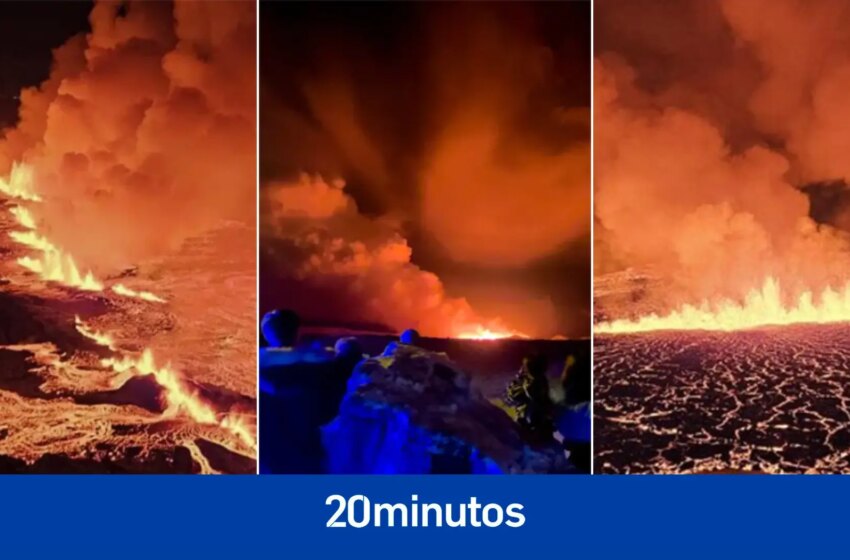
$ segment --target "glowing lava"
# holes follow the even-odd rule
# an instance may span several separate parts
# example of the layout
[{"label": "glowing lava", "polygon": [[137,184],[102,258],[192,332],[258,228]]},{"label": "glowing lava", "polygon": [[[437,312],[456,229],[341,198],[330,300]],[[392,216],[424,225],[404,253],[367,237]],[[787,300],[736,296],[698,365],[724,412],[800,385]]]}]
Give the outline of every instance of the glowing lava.
[{"label": "glowing lava", "polygon": [[515,332],[500,330],[493,330],[480,325],[467,329],[462,330],[454,337],[460,339],[494,340],[516,337],[521,335]]},{"label": "glowing lava", "polygon": [[[18,264],[35,273],[43,279],[87,291],[101,291],[103,286],[90,271],[82,273],[71,255],[67,254],[45,237],[36,231],[36,222],[29,210],[21,205],[9,209],[18,224],[27,230],[23,232],[13,231],[9,233],[10,237],[18,243],[34,249],[41,254],[37,257],[25,256],[17,259]],[[15,163],[8,180],[0,178],[0,191],[15,198],[37,202],[41,200],[35,192],[33,185],[33,174],[30,167]]]},{"label": "glowing lava", "polygon": [[8,179],[0,178],[0,192],[4,193],[8,196],[13,198],[38,202],[41,200],[34,188],[34,180],[32,168],[24,164],[14,163]]},{"label": "glowing lava", "polygon": [[[120,358],[106,358],[101,361],[102,365],[110,368],[117,373],[124,373],[133,371],[142,376],[151,375],[165,391],[167,408],[164,415],[175,415],[182,412],[195,421],[202,424],[217,425],[239,438],[244,444],[252,448],[256,446],[255,437],[243,418],[234,415],[226,416],[220,419],[217,412],[196,393],[188,388],[179,374],[168,365],[160,366],[156,364],[151,349],[146,349],[137,357],[126,355]],[[83,322],[82,327],[88,329]]]},{"label": "glowing lava", "polygon": [[72,257],[57,250],[43,251],[40,257],[34,258],[27,256],[16,259],[20,265],[35,273],[45,280],[52,281],[68,286],[87,291],[102,291],[103,286],[93,275],[90,271],[82,275]]},{"label": "glowing lava", "polygon": [[[16,206],[9,209],[17,223],[28,231],[13,231],[9,233],[10,237],[18,243],[34,249],[40,253],[38,257],[26,256],[17,259],[18,264],[36,274],[43,279],[87,291],[102,291],[104,286],[91,271],[82,272],[71,255],[65,252],[37,231],[37,224],[31,212],[23,206]],[[34,188],[32,169],[27,165],[15,163],[8,179],[0,178],[0,191],[14,198],[37,202],[41,201]],[[120,295],[152,302],[162,303],[166,301],[149,291],[137,291],[120,284],[112,285],[112,291]]]},{"label": "glowing lava", "polygon": [[11,208],[10,211],[20,225],[28,229],[32,230],[36,229],[36,223],[34,218],[27,208],[17,206]]},{"label": "glowing lava", "polygon": [[215,410],[198,395],[186,387],[181,377],[169,365],[159,366],[155,363],[152,351],[146,348],[139,357],[125,356],[121,358],[107,358],[102,360],[102,365],[112,368],[116,373],[123,373],[134,369],[140,376],[152,375],[158,384],[165,389],[167,404],[165,415],[175,415],[182,412],[198,423],[217,425],[228,431],[240,439],[246,445],[254,449],[256,444],[255,439],[251,431],[241,418],[236,416],[226,416],[220,420]]},{"label": "glowing lava", "polygon": [[114,339],[108,334],[99,332],[90,328],[81,320],[79,316],[75,316],[75,326],[77,331],[84,336],[94,341],[98,344],[114,351],[116,350]]},{"label": "glowing lava", "polygon": [[713,305],[705,301],[698,306],[686,305],[664,316],[652,314],[633,320],[618,320],[600,323],[595,326],[595,333],[635,333],[662,330],[697,330],[728,331],[748,329],[764,326],[776,326],[807,323],[818,324],[850,322],[850,281],[839,292],[827,287],[816,299],[810,291],[804,291],[791,306],[784,303],[779,282],[773,278],[767,278],[761,288],[751,290],[742,303],[726,300]]},{"label": "glowing lava", "polygon": [[[89,291],[101,291],[104,287],[89,270],[83,275],[72,257],[62,251],[47,239],[34,231],[23,232],[13,231],[8,234],[12,239],[21,244],[41,252],[37,258],[26,256],[17,259],[18,264],[39,275],[42,279]],[[15,216],[19,218],[25,214]]]},{"label": "glowing lava", "polygon": [[136,298],[151,302],[165,303],[165,300],[148,291],[137,291],[127,287],[122,284],[115,284],[111,289],[116,293],[123,296]]}]

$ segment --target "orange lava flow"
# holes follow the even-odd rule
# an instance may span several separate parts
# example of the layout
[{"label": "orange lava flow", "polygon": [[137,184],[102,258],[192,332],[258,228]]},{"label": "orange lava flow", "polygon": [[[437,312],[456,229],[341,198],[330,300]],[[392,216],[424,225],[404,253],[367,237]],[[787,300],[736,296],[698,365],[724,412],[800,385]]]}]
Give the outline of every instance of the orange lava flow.
[{"label": "orange lava flow", "polygon": [[20,206],[10,208],[10,211],[20,225],[28,229],[32,230],[36,229],[36,222],[29,210]]},{"label": "orange lava flow", "polygon": [[79,316],[75,316],[75,326],[77,331],[82,335],[94,341],[98,344],[114,351],[116,350],[115,341],[109,334],[99,332],[90,328],[81,320]]},{"label": "orange lava flow", "polygon": [[[104,375],[111,376],[110,370],[118,375],[110,381],[117,386],[132,376],[151,376],[163,390],[166,409],[163,415],[172,416],[182,415],[199,424],[217,426],[231,434],[244,445],[256,451],[256,438],[250,416],[230,413],[220,413],[194,390],[179,373],[168,364],[164,366],[157,364],[150,349],[146,349],[138,355],[131,355],[120,352],[113,336],[96,330],[84,322],[79,316],[75,316],[75,328],[81,335],[114,352],[115,356],[101,360]],[[9,232],[9,237],[15,242],[32,250],[36,254],[17,258],[18,264],[35,273],[42,279],[82,290],[102,291],[106,288],[90,271],[83,274],[72,257],[39,231],[38,222],[26,206],[18,205],[8,209],[21,229]],[[22,164],[15,164],[8,178],[0,178],[0,193],[20,201],[41,202],[41,198],[35,193],[32,169]],[[149,302],[163,303],[164,299],[148,291],[136,290],[121,284],[114,284],[109,289],[116,294]]]},{"label": "orange lava flow", "polygon": [[[23,206],[14,206],[10,210],[17,223],[27,231],[12,231],[8,235],[18,243],[38,251],[38,256],[25,256],[17,259],[18,264],[36,274],[43,279],[87,291],[102,291],[104,286],[91,271],[81,272],[74,258],[37,231],[37,224],[31,212]],[[0,178],[0,191],[13,198],[34,202],[42,201],[35,190],[32,169],[27,165],[15,163],[8,179]],[[123,296],[151,302],[165,302],[165,300],[148,291],[137,291],[120,284],[112,286],[112,291]]]},{"label": "orange lava flow", "polygon": [[[244,418],[236,415],[228,415],[221,418],[212,406],[206,402],[195,392],[188,388],[180,375],[169,365],[161,366],[156,364],[151,349],[146,349],[137,357],[125,355],[119,358],[106,358],[100,361],[102,365],[110,368],[117,373],[134,372],[141,376],[153,376],[155,380],[165,391],[167,406],[164,415],[175,415],[183,413],[193,420],[202,424],[217,425],[234,435],[247,446],[255,449],[256,443],[255,436]],[[82,334],[104,346],[112,348],[115,344],[109,336],[91,329],[77,317],[77,328]]]},{"label": "orange lava flow", "polygon": [[110,289],[114,292],[120,295],[140,299],[151,302],[164,303],[166,300],[148,291],[137,291],[127,287],[122,284],[116,284]]},{"label": "orange lava flow", "polygon": [[487,328],[482,325],[477,325],[477,326],[461,329],[455,336],[455,338],[462,339],[491,340],[496,340],[515,337],[524,337],[519,333],[503,330],[494,330]]},{"label": "orange lava flow", "polygon": [[[38,257],[26,256],[17,259],[18,264],[35,273],[43,279],[87,291],[101,291],[103,286],[90,271],[82,273],[71,255],[67,254],[45,237],[36,231],[36,221],[26,207],[17,206],[10,209],[11,214],[26,231],[13,231],[9,233],[10,237],[18,243],[33,249],[39,253]],[[0,191],[14,198],[37,202],[41,200],[34,190],[32,169],[28,166],[15,163],[8,179],[0,178]]]},{"label": "orange lava flow", "polygon": [[767,278],[760,289],[752,289],[741,303],[725,299],[713,305],[706,301],[697,306],[686,305],[666,315],[651,314],[634,320],[616,320],[597,324],[594,329],[596,333],[605,334],[636,333],[663,330],[690,330],[731,331],[748,329],[765,326],[779,326],[797,324],[818,324],[850,322],[850,281],[838,291],[828,287],[816,297],[809,291],[802,292],[792,304],[785,304],[779,282],[773,278]]},{"label": "orange lava flow", "polygon": [[17,259],[18,264],[39,275],[42,279],[89,291],[101,291],[103,286],[90,271],[82,274],[72,256],[65,253],[44,237],[33,231],[20,232],[14,231],[9,234],[12,239],[21,244],[41,252],[38,257],[25,256]]},{"label": "orange lava flow", "polygon": [[106,358],[101,361],[102,365],[112,368],[116,373],[123,373],[133,369],[141,376],[152,375],[158,384],[165,389],[167,404],[166,415],[182,412],[195,421],[204,424],[218,425],[236,436],[246,445],[252,448],[256,445],[255,439],[250,429],[241,418],[234,416],[226,416],[220,420],[216,411],[198,395],[187,388],[179,374],[169,366],[158,366],[155,362],[151,349],[145,349],[139,357],[125,356],[121,358]]},{"label": "orange lava flow", "polygon": [[34,188],[34,182],[33,171],[29,166],[18,163],[14,163],[8,180],[0,176],[0,191],[10,197],[13,198],[37,202],[41,200]]}]

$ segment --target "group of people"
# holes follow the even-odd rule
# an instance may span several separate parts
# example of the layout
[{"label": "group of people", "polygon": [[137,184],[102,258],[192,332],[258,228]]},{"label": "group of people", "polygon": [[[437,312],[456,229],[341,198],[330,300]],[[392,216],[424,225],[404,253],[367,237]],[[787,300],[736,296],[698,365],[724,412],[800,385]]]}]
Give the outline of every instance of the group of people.
[{"label": "group of people", "polygon": [[[273,473],[317,473],[322,471],[323,451],[321,441],[321,427],[336,417],[355,368],[364,358],[363,349],[355,337],[339,338],[332,349],[319,345],[299,345],[300,318],[293,310],[277,310],[267,313],[262,320],[261,329],[268,346],[260,350],[260,436],[265,442],[261,449],[261,471]],[[583,364],[573,356],[567,358],[560,381],[561,399],[553,400],[547,375],[549,361],[542,353],[525,357],[518,375],[506,386],[505,402],[511,409],[520,429],[529,441],[549,442],[556,432],[566,432],[558,422],[566,409],[579,407],[578,421],[583,422],[586,415],[589,430],[589,410],[580,409],[590,398],[590,381]],[[564,438],[563,444],[570,452],[572,462],[581,469],[589,471],[590,452],[589,437],[573,436]],[[409,329],[388,345],[382,354],[391,355],[399,344],[418,346],[420,342],[419,332]]]},{"label": "group of people", "polygon": [[260,467],[263,473],[318,473],[322,471],[323,453],[320,428],[336,416],[354,367],[363,359],[363,353],[356,338],[340,338],[332,350],[316,345],[300,346],[298,338],[300,319],[294,311],[277,310],[265,314],[261,324],[261,330],[268,346],[260,349],[260,437],[265,443],[261,446]]}]

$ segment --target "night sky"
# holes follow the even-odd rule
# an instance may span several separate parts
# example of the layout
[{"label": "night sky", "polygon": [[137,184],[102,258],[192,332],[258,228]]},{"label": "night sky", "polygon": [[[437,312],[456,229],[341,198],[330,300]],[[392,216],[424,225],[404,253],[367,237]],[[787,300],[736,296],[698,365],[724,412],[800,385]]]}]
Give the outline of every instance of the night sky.
[{"label": "night sky", "polygon": [[[520,286],[527,294],[552,300],[558,317],[557,331],[568,336],[585,336],[589,330],[590,258],[589,233],[564,244],[554,254],[520,266],[493,267],[450,259],[427,234],[420,223],[417,174],[421,169],[427,140],[441,123],[429,108],[427,80],[429,53],[440,42],[442,33],[462,32],[463,20],[489,19],[508,29],[517,29],[548,50],[554,78],[533,91],[518,119],[517,135],[554,151],[569,143],[589,141],[589,129],[583,125],[566,131],[548,126],[547,121],[553,108],[590,108],[590,47],[589,2],[499,3],[284,3],[261,3],[260,67],[261,83],[261,183],[291,177],[302,171],[341,175],[362,214],[401,217],[404,235],[413,249],[413,263],[438,275],[451,295],[466,297],[482,313],[499,313],[498,298]],[[353,84],[354,98],[368,133],[390,165],[388,184],[378,184],[347,158],[338,145],[324,136],[302,86],[330,75],[343,76]]]},{"label": "night sky", "polygon": [[22,87],[37,86],[48,77],[52,58],[52,49],[59,47],[69,38],[78,33],[88,31],[88,16],[92,6],[92,2],[72,1],[0,1],[0,127],[12,126],[17,120],[18,96]]}]

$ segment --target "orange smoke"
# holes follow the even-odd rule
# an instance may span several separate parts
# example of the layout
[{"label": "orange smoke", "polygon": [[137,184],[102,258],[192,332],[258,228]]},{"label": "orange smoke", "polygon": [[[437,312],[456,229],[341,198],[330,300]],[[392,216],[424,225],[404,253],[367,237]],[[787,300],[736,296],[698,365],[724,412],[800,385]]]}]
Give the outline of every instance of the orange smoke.
[{"label": "orange smoke", "polygon": [[[570,54],[582,51],[567,24],[553,40],[545,16],[565,14],[549,7],[518,5],[485,6],[459,5],[387,8],[376,25],[388,25],[387,41],[396,41],[397,49],[376,48],[368,33],[304,7],[291,8],[300,24],[291,26],[292,41],[269,40],[271,49],[279,48],[292,77],[285,81],[268,78],[269,94],[264,96],[264,132],[278,143],[264,142],[264,171],[270,180],[263,185],[263,276],[268,278],[268,289],[315,295],[287,302],[316,321],[383,324],[395,330],[414,327],[431,336],[513,336],[520,330],[536,337],[550,337],[563,328],[586,331],[586,306],[568,315],[566,299],[585,305],[586,296],[571,277],[554,289],[547,274],[564,260],[587,262],[590,221],[590,156],[587,76],[572,76]],[[304,53],[296,62],[285,55],[294,47]],[[275,286],[276,279],[295,279],[290,288]],[[315,29],[304,21],[316,17]]]},{"label": "orange smoke", "polygon": [[367,218],[359,213],[356,204],[344,191],[344,182],[338,180],[329,183],[317,176],[302,175],[296,183],[277,183],[266,188],[263,207],[268,216],[264,221],[269,248],[278,245],[290,255],[284,263],[297,279],[348,293],[359,308],[347,311],[397,329],[415,328],[430,336],[455,337],[479,324],[492,323],[490,328],[508,332],[498,319],[488,322],[477,315],[465,299],[449,297],[438,277],[411,263],[412,252],[405,239],[400,236],[391,223]]},{"label": "orange smoke", "polygon": [[759,63],[762,77],[748,103],[758,129],[766,133],[780,136],[785,141],[785,149],[795,158],[795,172],[803,182],[850,178],[850,167],[846,155],[850,145],[850,131],[845,125],[850,115],[845,93],[850,87],[850,33],[846,30],[850,22],[850,7],[840,0],[826,0],[810,4],[793,0],[766,1],[762,0],[724,0],[721,5],[723,14],[741,43],[750,49]]},{"label": "orange smoke", "polygon": [[[255,5],[250,2],[178,2],[171,3],[149,2],[97,2],[90,15],[91,33],[74,37],[56,51],[50,77],[41,85],[21,92],[20,118],[17,127],[5,131],[0,142],[0,174],[13,173],[13,184],[38,183],[38,195],[45,201],[38,212],[46,231],[85,268],[100,273],[138,263],[141,259],[165,253],[187,237],[231,219],[253,224],[255,211]],[[23,199],[21,192],[0,181],[0,191]],[[12,166],[18,160],[27,166]]]},{"label": "orange smoke", "polygon": [[[650,43],[649,36],[666,26],[678,25],[666,10],[632,10],[634,32],[616,31],[623,20],[611,14],[629,3],[610,0],[600,6],[602,35],[612,39],[599,42],[595,71],[596,191],[596,277],[624,269],[648,270],[661,281],[645,287],[644,297],[657,307],[656,315],[604,324],[604,329],[705,328],[747,328],[760,325],[844,320],[830,298],[835,286],[844,286],[850,271],[850,236],[836,224],[815,222],[809,196],[800,187],[814,181],[847,180],[850,170],[843,155],[850,146],[850,131],[841,125],[846,109],[842,93],[850,84],[850,36],[846,32],[850,12],[843,2],[826,1],[810,7],[795,1],[759,2],[728,0],[717,4],[700,2],[691,15],[703,22],[687,32],[665,34],[663,48]],[[765,289],[773,283],[781,285],[789,301],[770,310],[750,305],[754,298],[777,303]],[[808,307],[806,297],[825,302],[829,309]],[[634,316],[629,310],[605,310],[609,316]],[[717,43],[709,54],[702,46]]]},{"label": "orange smoke", "polygon": [[554,72],[552,51],[518,28],[498,25],[484,18],[461,18],[462,23],[454,22],[443,26],[429,64],[436,103],[433,118],[438,122],[421,175],[420,190],[424,227],[454,260],[496,267],[522,265],[556,253],[565,244],[587,234],[590,226],[590,146],[583,133],[575,141],[552,144],[541,139],[542,133],[564,135],[589,130],[589,110],[548,106],[549,113],[535,129],[528,129],[530,99],[558,78]]}]

